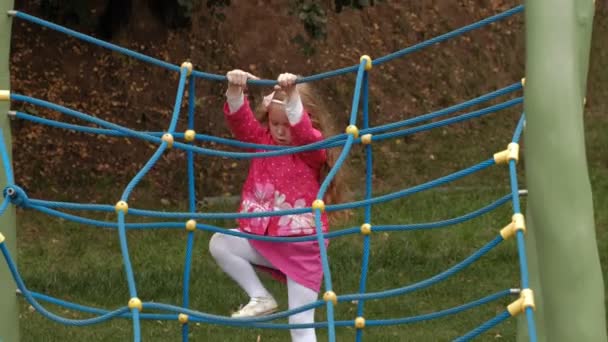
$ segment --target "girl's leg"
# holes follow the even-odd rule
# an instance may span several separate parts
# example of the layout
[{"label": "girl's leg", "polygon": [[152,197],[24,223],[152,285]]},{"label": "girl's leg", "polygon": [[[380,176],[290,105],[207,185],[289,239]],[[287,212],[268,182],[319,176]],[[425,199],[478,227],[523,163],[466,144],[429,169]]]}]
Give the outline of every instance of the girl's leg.
[{"label": "girl's leg", "polygon": [[[313,302],[317,300],[318,294],[313,290],[303,286],[289,278],[287,279],[288,295],[289,309],[293,309]],[[307,329],[294,329],[290,330],[292,342],[316,342],[316,336],[314,327]],[[316,310],[313,309],[289,316],[289,324],[314,323],[314,311]]]},{"label": "girl's leg", "polygon": [[230,235],[216,233],[211,237],[209,245],[210,253],[216,261],[220,268],[239,284],[251,298],[265,297],[272,297],[263,285],[253,268],[252,264],[269,267],[274,267],[250,245],[247,239]]}]

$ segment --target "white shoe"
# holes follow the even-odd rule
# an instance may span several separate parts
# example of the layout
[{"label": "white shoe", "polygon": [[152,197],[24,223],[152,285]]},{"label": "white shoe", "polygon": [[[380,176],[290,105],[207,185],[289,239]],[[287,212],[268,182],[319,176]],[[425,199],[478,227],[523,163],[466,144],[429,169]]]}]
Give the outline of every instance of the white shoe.
[{"label": "white shoe", "polygon": [[270,314],[276,311],[278,307],[277,303],[273,297],[254,297],[250,299],[249,303],[230,316],[233,318],[240,318],[261,316]]}]

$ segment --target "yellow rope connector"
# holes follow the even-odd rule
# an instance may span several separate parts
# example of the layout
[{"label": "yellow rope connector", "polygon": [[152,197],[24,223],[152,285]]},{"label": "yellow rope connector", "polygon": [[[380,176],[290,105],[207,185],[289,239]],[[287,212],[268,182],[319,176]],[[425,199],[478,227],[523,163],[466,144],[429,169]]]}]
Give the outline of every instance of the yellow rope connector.
[{"label": "yellow rope connector", "polygon": [[355,328],[359,329],[363,329],[365,326],[365,318],[361,317],[357,317],[354,322]]},{"label": "yellow rope connector", "polygon": [[140,299],[136,297],[134,297],[130,299],[128,303],[128,307],[131,309],[138,309],[141,313],[142,309],[142,303]]},{"label": "yellow rope connector", "polygon": [[353,136],[356,140],[357,137],[358,139],[359,131],[357,127],[358,126],[352,125],[348,125],[345,130],[346,134],[353,135]]},{"label": "yellow rope connector", "polygon": [[168,133],[167,133],[163,135],[162,138],[163,141],[167,142],[167,148],[169,148],[169,149],[173,147],[174,139],[172,134]]},{"label": "yellow rope connector", "polygon": [[5,237],[1,232],[0,234],[0,244],[1,244],[5,241]]},{"label": "yellow rope connector", "polygon": [[518,230],[522,230],[525,234],[526,230],[525,220],[523,214],[519,213],[513,215],[511,223],[510,223],[502,229],[501,228],[500,234],[505,241],[515,235]]},{"label": "yellow rope connector", "polygon": [[181,313],[178,316],[178,321],[182,324],[187,324],[189,320],[189,316],[185,314]]},{"label": "yellow rope connector", "polygon": [[187,68],[188,72],[187,74],[188,76],[191,75],[193,68],[193,66],[191,62],[186,61],[181,64],[181,68]]},{"label": "yellow rope connector", "polygon": [[535,311],[535,305],[533,291],[530,289],[523,289],[520,293],[520,298],[515,301],[509,305],[508,305],[507,309],[511,316],[515,316],[519,314],[524,311],[527,307],[531,307]]},{"label": "yellow rope connector", "polygon": [[129,213],[128,212],[128,206],[127,202],[123,201],[120,201],[116,203],[115,208],[116,213],[120,212],[121,211],[125,214]]},{"label": "yellow rope connector", "polygon": [[372,143],[372,134],[365,134],[361,136],[361,140],[362,144],[367,145]]},{"label": "yellow rope connector", "polygon": [[360,57],[360,61],[361,63],[364,59],[366,62],[364,69],[367,71],[371,70],[373,66],[371,57],[367,55],[364,55]]},{"label": "yellow rope connector", "polygon": [[526,80],[525,76],[524,78],[521,79],[521,83],[522,87],[525,86]]},{"label": "yellow rope connector", "polygon": [[195,140],[196,132],[194,130],[190,130],[190,129],[185,131],[184,138],[186,141],[191,142]]},{"label": "yellow rope connector", "polygon": [[196,221],[192,219],[187,221],[185,226],[186,230],[191,232],[196,230]]},{"label": "yellow rope connector", "polygon": [[10,98],[10,90],[0,90],[0,100],[3,101],[8,101]]},{"label": "yellow rope connector", "polygon": [[512,159],[518,162],[519,156],[519,144],[513,142],[509,144],[508,145],[507,149],[500,152],[495,153],[493,157],[496,164],[502,164],[506,163]]},{"label": "yellow rope connector", "polygon": [[317,199],[312,202],[312,208],[313,210],[318,209],[322,212],[325,211],[325,205],[323,200]]},{"label": "yellow rope connector", "polygon": [[334,305],[337,305],[337,295],[332,291],[328,291],[324,293],[323,298],[324,301],[328,302],[330,301],[334,303]]},{"label": "yellow rope connector", "polygon": [[372,226],[368,223],[365,223],[361,225],[360,230],[361,234],[366,235],[370,235],[372,230]]}]

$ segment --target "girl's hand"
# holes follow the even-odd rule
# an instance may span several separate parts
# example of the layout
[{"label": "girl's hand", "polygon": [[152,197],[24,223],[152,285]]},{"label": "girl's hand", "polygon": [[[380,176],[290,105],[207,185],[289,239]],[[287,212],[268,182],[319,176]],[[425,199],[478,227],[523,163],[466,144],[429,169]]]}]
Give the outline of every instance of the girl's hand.
[{"label": "girl's hand", "polygon": [[285,92],[289,100],[293,95],[297,94],[296,84],[297,76],[293,74],[289,73],[282,73],[284,74],[280,74],[277,80],[278,83],[280,88],[281,89]]},{"label": "girl's hand", "polygon": [[243,89],[246,87],[248,79],[259,79],[258,77],[248,72],[243,71],[238,69],[234,69],[236,70],[229,71],[226,75],[228,82],[228,89],[226,93],[226,97],[234,97],[239,96],[243,93]]}]

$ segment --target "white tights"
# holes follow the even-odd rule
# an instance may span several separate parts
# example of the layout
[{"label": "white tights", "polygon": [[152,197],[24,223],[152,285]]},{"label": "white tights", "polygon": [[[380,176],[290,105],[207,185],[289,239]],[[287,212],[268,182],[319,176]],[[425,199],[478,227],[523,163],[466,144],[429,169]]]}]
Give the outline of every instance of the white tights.
[{"label": "white tights", "polygon": [[[266,297],[271,295],[265,288],[254,270],[253,265],[257,265],[274,268],[271,263],[267,260],[250,245],[247,239],[230,235],[215,233],[211,238],[209,246],[211,255],[212,255],[221,269],[237,282],[250,297]],[[299,284],[287,277],[288,301],[289,309],[293,309],[316,301],[318,296],[316,292]],[[315,330],[311,328],[309,329],[296,329],[290,330],[293,342],[316,342],[316,337]],[[314,308],[294,315],[289,316],[289,324],[314,323]]]}]

